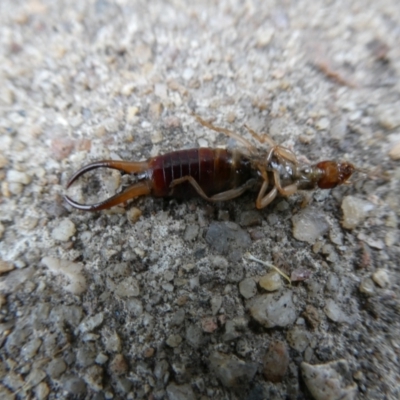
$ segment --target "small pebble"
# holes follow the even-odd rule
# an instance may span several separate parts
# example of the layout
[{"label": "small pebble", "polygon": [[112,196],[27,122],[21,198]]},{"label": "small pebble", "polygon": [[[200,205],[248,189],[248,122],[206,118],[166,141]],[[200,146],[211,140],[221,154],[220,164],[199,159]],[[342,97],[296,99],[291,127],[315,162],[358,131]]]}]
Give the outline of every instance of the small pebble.
[{"label": "small pebble", "polygon": [[87,368],[85,372],[84,373],[83,378],[90,389],[91,389],[96,392],[102,391],[103,387],[102,381],[103,377],[103,368],[97,365],[90,366],[92,367]]},{"label": "small pebble", "polygon": [[252,382],[253,379],[257,371],[257,364],[254,362],[246,362],[239,359],[233,355],[227,355],[219,352],[215,352],[210,355],[209,361],[210,363],[210,368],[225,387],[231,388],[232,387],[238,387],[242,386],[243,382]]},{"label": "small pebble", "polygon": [[84,367],[88,367],[92,365],[95,361],[96,357],[96,351],[94,345],[90,343],[85,343],[79,347],[76,353],[76,362],[79,366]]},{"label": "small pebble", "polygon": [[143,355],[145,358],[149,358],[153,357],[153,356],[155,353],[155,349],[151,347],[144,349]]},{"label": "small pebble", "polygon": [[35,356],[38,350],[42,343],[42,340],[39,338],[33,338],[32,340],[22,347],[21,352],[21,356],[26,360],[28,360]]},{"label": "small pebble", "polygon": [[174,291],[174,287],[173,284],[172,284],[168,282],[169,283],[163,283],[162,286],[163,290],[164,290],[171,293],[172,292]]},{"label": "small pebble", "polygon": [[135,207],[133,207],[128,210],[127,215],[128,220],[133,224],[138,221],[138,220],[142,214],[141,210]]},{"label": "small pebble", "polygon": [[67,368],[66,364],[62,358],[54,358],[48,365],[46,369],[48,376],[49,376],[53,379],[57,379],[65,372]]},{"label": "small pebble", "polygon": [[239,224],[243,227],[249,227],[259,225],[261,225],[262,221],[262,216],[260,212],[255,210],[251,210],[249,211],[245,211],[240,214],[239,220]]},{"label": "small pebble", "polygon": [[[398,243],[398,235],[397,231],[393,230],[391,230],[387,232],[385,236],[385,243],[387,247],[391,247],[397,243]],[[0,236],[1,238],[1,234]]]},{"label": "small pebble", "polygon": [[287,332],[287,340],[290,346],[296,350],[300,353],[303,353],[308,346],[310,342],[311,338],[310,334],[304,328],[297,326],[295,326]]},{"label": "small pebble", "polygon": [[303,378],[314,399],[317,400],[336,400],[340,399],[355,400],[358,394],[357,385],[352,381],[348,363],[346,360],[339,360],[324,364],[312,365],[305,362],[301,362],[301,369]]},{"label": "small pebble", "polygon": [[203,319],[202,317],[201,323],[203,331],[207,333],[211,333],[215,331],[218,327],[217,322],[215,317],[204,317]]},{"label": "small pebble", "polygon": [[0,260],[0,274],[2,274],[11,271],[15,268],[13,264],[5,261],[4,260]]},{"label": "small pebble", "polygon": [[307,305],[305,310],[302,314],[305,319],[312,329],[315,329],[319,327],[320,321],[318,310],[313,306],[311,305]]},{"label": "small pebble", "polygon": [[170,321],[170,325],[171,327],[176,326],[181,326],[185,319],[185,313],[184,309],[179,309],[179,310],[175,312],[172,316]]},{"label": "small pebble", "polygon": [[393,160],[398,161],[396,160],[400,160],[400,142],[399,142],[393,146],[389,152],[389,157]]},{"label": "small pebble", "polygon": [[324,117],[320,119],[319,119],[316,124],[315,127],[316,125],[317,130],[325,130],[329,128],[330,124],[330,122],[328,118]]},{"label": "small pebble", "polygon": [[296,309],[293,303],[291,291],[286,291],[278,294],[266,294],[257,296],[247,302],[247,307],[249,310],[252,317],[263,326],[267,328],[271,328],[277,326],[284,327],[294,323],[297,317]]},{"label": "small pebble", "polygon": [[103,340],[105,347],[105,349],[109,352],[114,352],[116,353],[121,351],[122,347],[122,343],[120,338],[117,333],[114,331],[107,335],[103,335]]},{"label": "small pebble", "polygon": [[375,293],[375,287],[374,283],[371,278],[363,278],[360,284],[359,289],[361,293],[371,296],[372,295]]},{"label": "small pebble", "polygon": [[80,332],[83,333],[90,332],[102,324],[104,320],[104,313],[102,312],[100,313],[94,315],[94,316],[86,318],[84,321],[83,320],[79,326],[79,328]]},{"label": "small pebble", "polygon": [[257,290],[256,283],[253,278],[246,278],[239,283],[239,290],[241,295],[246,299],[248,299],[254,296],[257,292]]},{"label": "small pebble", "polygon": [[267,291],[272,292],[278,290],[282,287],[282,281],[281,277],[279,273],[275,271],[271,271],[265,275],[260,278],[258,283],[260,287]]},{"label": "small pebble", "polygon": [[220,296],[216,295],[218,296],[213,296],[210,301],[212,313],[214,315],[216,315],[221,307],[222,303],[222,296]]},{"label": "small pebble", "polygon": [[8,160],[7,159],[4,155],[0,154],[0,169],[5,167],[8,164]]},{"label": "small pebble", "polygon": [[296,239],[300,241],[304,241],[313,244],[317,239],[325,234],[328,230],[329,226],[323,214],[311,209],[312,208],[308,208],[298,213],[292,218],[293,226],[293,234]]},{"label": "small pebble", "polygon": [[128,82],[122,87],[120,91],[121,95],[126,96],[130,96],[133,92],[135,89],[136,84],[132,82]]},{"label": "small pebble", "polygon": [[385,102],[377,106],[377,114],[379,122],[381,126],[388,130],[392,130],[400,126],[400,115],[398,111],[400,108],[400,103],[395,103],[389,104]]},{"label": "small pebble", "polygon": [[179,334],[172,334],[167,338],[166,343],[169,346],[173,348],[178,347],[181,343],[183,339],[182,338]]},{"label": "small pebble", "polygon": [[383,288],[387,287],[390,283],[390,279],[389,275],[385,269],[379,268],[381,269],[378,269],[373,273],[372,278],[375,283],[382,288]]},{"label": "small pebble", "polygon": [[184,240],[188,242],[190,242],[194,241],[197,237],[199,233],[199,226],[197,225],[187,225],[185,231],[184,236]]},{"label": "small pebble", "polygon": [[127,362],[122,354],[117,354],[112,360],[110,364],[110,372],[118,376],[122,375],[128,372],[129,367]]},{"label": "small pebble", "polygon": [[227,342],[230,341],[235,340],[240,337],[246,328],[248,323],[247,319],[242,317],[236,317],[231,320],[226,321],[225,324],[225,332],[223,336],[223,340]]},{"label": "small pebble", "polygon": [[7,299],[5,295],[1,294],[0,295],[0,308],[7,304]]},{"label": "small pebble", "polygon": [[139,112],[139,108],[134,106],[129,106],[131,107],[127,107],[126,112],[126,117],[128,122],[132,122],[136,117]]},{"label": "small pebble", "polygon": [[280,341],[275,341],[270,344],[268,351],[265,356],[263,362],[263,373],[266,380],[275,383],[281,382],[286,374],[289,364],[290,359],[287,348],[284,342]]},{"label": "small pebble", "polygon": [[53,229],[52,234],[53,239],[60,241],[67,241],[74,235],[76,231],[75,225],[70,219],[64,218],[66,219],[61,220],[59,224]]},{"label": "small pebble", "polygon": [[102,123],[108,133],[114,133],[118,131],[119,123],[117,119],[111,117],[106,119],[105,119]]},{"label": "small pebble", "polygon": [[[149,113],[151,117],[151,118],[156,119],[160,118],[163,109],[163,105],[160,103],[151,103],[149,109]],[[159,131],[157,131],[156,130],[155,135],[157,135],[157,132],[162,133]],[[155,143],[153,140],[151,141],[154,143]],[[166,97],[164,96],[159,96],[162,97]],[[153,137],[154,133],[152,136]],[[155,142],[158,143],[160,142]]]},{"label": "small pebble", "polygon": [[127,297],[136,297],[140,295],[140,287],[138,281],[133,277],[127,277],[119,283],[116,287],[114,291],[116,295],[117,295],[124,298]]},{"label": "small pebble", "polygon": [[8,171],[7,172],[7,181],[10,183],[18,183],[24,185],[26,185],[30,183],[31,179],[31,177],[27,174],[26,173],[14,170],[10,170]]},{"label": "small pebble", "polygon": [[0,222],[0,239],[1,239],[5,231],[5,229],[4,225]]},{"label": "small pebble", "polygon": [[86,387],[85,383],[82,378],[75,377],[71,377],[67,379],[66,379],[64,383],[63,389],[72,395],[79,396],[83,395],[86,391]]},{"label": "small pebble", "polygon": [[312,273],[311,271],[303,268],[298,268],[294,270],[293,270],[290,277],[291,282],[295,282],[302,281],[309,279],[311,277]]},{"label": "small pebble", "polygon": [[169,400],[196,400],[197,396],[194,393],[192,388],[190,384],[185,384],[179,385],[175,383],[171,383],[167,386],[166,390],[168,397]]},{"label": "small pebble", "polygon": [[342,208],[343,214],[342,226],[347,229],[353,229],[359,225],[364,221],[368,214],[375,206],[371,203],[361,199],[354,196],[346,196],[343,200],[341,208]]},{"label": "small pebble", "polygon": [[236,254],[244,249],[248,248],[251,244],[250,235],[236,224],[232,222],[212,222],[207,231],[205,237],[206,242],[216,251],[221,254]]},{"label": "small pebble", "polygon": [[194,324],[190,324],[187,328],[186,330],[185,337],[186,340],[193,348],[198,349],[201,345],[203,343],[204,335],[203,337],[203,332],[201,328]]},{"label": "small pebble", "polygon": [[325,307],[324,310],[329,319],[335,322],[345,322],[347,321],[347,317],[345,313],[341,310],[335,301],[331,299],[327,299]]},{"label": "small pebble", "polygon": [[50,389],[47,383],[46,382],[42,382],[38,384],[33,390],[35,394],[35,398],[38,400],[42,400],[47,399],[48,396],[50,392]]},{"label": "small pebble", "polygon": [[103,353],[99,353],[96,357],[95,361],[96,363],[101,365],[106,363],[108,360],[108,356]]},{"label": "small pebble", "polygon": [[11,194],[18,195],[22,193],[23,189],[23,185],[21,183],[11,182],[8,186],[9,191]]},{"label": "small pebble", "polygon": [[86,289],[86,280],[81,271],[83,267],[78,263],[74,263],[66,260],[62,260],[51,257],[43,257],[42,262],[49,270],[55,274],[64,276],[68,279],[70,283],[63,288],[68,291],[75,294],[79,294],[83,293]]},{"label": "small pebble", "polygon": [[257,47],[264,47],[268,45],[271,41],[274,35],[274,29],[271,27],[267,27],[269,28],[258,29],[255,35],[256,35],[256,43]]}]

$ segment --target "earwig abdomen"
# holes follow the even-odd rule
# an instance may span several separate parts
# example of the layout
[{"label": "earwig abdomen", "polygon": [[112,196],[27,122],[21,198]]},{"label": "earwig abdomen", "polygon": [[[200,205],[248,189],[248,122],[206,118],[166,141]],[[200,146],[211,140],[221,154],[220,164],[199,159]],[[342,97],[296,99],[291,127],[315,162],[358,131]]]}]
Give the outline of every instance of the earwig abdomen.
[{"label": "earwig abdomen", "polygon": [[150,160],[149,177],[152,182],[152,195],[159,197],[169,196],[180,197],[189,197],[197,194],[190,182],[185,182],[171,189],[170,185],[175,180],[187,176],[193,177],[208,197],[218,193],[235,188],[243,184],[249,180],[251,176],[252,170],[250,163],[241,153],[224,149],[199,148],[195,149],[182,150],[169,153],[155,157]]}]

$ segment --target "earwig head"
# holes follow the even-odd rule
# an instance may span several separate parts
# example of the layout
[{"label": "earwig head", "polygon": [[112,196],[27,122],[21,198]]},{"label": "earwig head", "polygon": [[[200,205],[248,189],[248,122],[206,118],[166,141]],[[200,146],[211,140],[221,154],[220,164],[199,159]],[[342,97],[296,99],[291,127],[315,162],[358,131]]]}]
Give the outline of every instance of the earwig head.
[{"label": "earwig head", "polygon": [[326,161],[322,161],[315,166],[320,170],[321,170],[322,174],[321,178],[317,182],[318,187],[322,189],[328,189],[333,188],[344,183],[349,179],[356,169],[351,163],[347,162]]}]

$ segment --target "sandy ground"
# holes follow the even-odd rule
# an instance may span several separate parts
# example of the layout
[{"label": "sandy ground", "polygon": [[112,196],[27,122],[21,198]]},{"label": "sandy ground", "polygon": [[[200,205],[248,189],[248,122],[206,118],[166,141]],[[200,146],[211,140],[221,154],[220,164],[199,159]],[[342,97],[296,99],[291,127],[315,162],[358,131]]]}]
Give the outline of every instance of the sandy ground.
[{"label": "sandy ground", "polygon": [[[400,395],[399,205],[400,187],[400,8],[397,0],[367,1],[179,1],[0,1],[0,308],[0,392],[2,398],[181,399],[398,399]],[[112,210],[93,213],[78,211],[64,203],[65,185],[72,173],[87,162],[102,159],[144,160],[161,153],[183,148],[234,145],[231,140],[201,126],[191,113],[250,138],[243,125],[271,135],[278,142],[295,151],[301,161],[314,162],[330,158],[350,161],[369,172],[357,175],[351,184],[328,191],[316,191],[303,209],[301,195],[277,199],[263,211],[254,209],[256,193],[249,193],[236,200],[214,204],[195,198],[188,201],[142,198]],[[67,191],[76,201],[97,201],[114,193],[127,179],[116,173],[96,171]],[[293,279],[291,286],[262,264],[248,259],[248,254],[274,264]]]}]

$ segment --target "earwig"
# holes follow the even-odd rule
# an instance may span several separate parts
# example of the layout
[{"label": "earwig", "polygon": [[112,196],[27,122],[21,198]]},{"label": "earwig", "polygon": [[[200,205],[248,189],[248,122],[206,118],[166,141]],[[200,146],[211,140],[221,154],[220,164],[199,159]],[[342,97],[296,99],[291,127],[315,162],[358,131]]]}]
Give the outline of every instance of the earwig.
[{"label": "earwig", "polygon": [[259,149],[246,139],[231,131],[213,125],[197,116],[197,120],[204,126],[217,132],[226,134],[239,142],[244,148],[231,150],[223,149],[201,148],[176,151],[154,157],[142,162],[107,160],[98,161],[84,166],[73,175],[67,184],[67,188],[81,176],[87,172],[99,168],[108,168],[135,175],[137,182],[123,191],[101,202],[87,205],[79,203],[65,195],[65,200],[72,206],[80,210],[95,211],[107,209],[143,195],[151,195],[157,197],[186,197],[197,194],[207,201],[214,202],[231,200],[254,188],[259,189],[255,207],[261,209],[269,205],[278,195],[289,196],[300,190],[330,189],[347,182],[356,169],[350,162],[323,161],[313,165],[301,164],[292,151],[276,143],[267,135],[261,136],[246,126],[252,136],[261,144],[267,143],[269,147],[266,152]]}]

